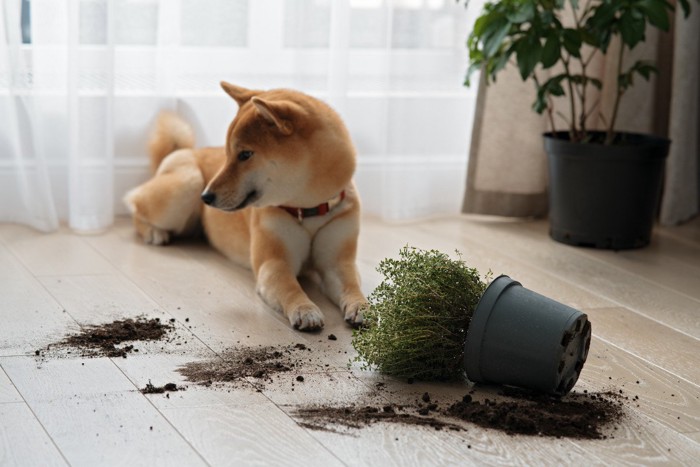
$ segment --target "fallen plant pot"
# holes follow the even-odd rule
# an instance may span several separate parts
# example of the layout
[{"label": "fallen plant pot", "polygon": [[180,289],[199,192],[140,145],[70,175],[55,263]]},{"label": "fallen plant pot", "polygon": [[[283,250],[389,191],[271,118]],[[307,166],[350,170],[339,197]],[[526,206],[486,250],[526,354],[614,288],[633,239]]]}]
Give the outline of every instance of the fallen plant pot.
[{"label": "fallen plant pot", "polygon": [[375,368],[388,375],[411,380],[458,380],[466,377],[475,382],[511,385],[562,396],[573,388],[586,360],[591,337],[591,327],[585,314],[527,289],[507,276],[500,276],[487,285],[490,272],[483,280],[477,270],[469,267],[460,259],[455,261],[439,251],[404,247],[399,254],[399,259],[384,259],[377,269],[385,278],[369,297],[369,307],[365,313],[365,327],[354,331],[352,343],[364,368]]},{"label": "fallen plant pot", "polygon": [[530,290],[503,274],[495,279],[486,290],[473,314],[465,342],[464,359],[467,376],[473,382],[504,384],[523,387],[553,394],[564,395],[573,388],[586,361],[591,339],[591,326],[586,314]]}]

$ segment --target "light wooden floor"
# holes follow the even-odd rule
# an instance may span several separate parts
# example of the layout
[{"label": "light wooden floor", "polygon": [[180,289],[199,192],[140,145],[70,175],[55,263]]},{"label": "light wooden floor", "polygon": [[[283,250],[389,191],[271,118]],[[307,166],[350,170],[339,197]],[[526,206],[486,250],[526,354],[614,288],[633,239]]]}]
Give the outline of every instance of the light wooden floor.
[{"label": "light wooden floor", "polygon": [[[310,293],[326,313],[328,327],[320,334],[303,334],[291,331],[283,318],[264,307],[254,294],[251,274],[232,265],[202,244],[182,244],[161,248],[141,245],[125,219],[103,235],[79,236],[64,230],[47,236],[19,226],[0,225],[0,465],[321,465],[607,465],[636,464],[699,465],[700,449],[700,220],[679,228],[658,229],[650,248],[616,253],[568,247],[549,240],[546,222],[518,222],[478,218],[455,217],[398,225],[367,219],[363,225],[359,261],[367,293],[381,280],[374,269],[381,258],[395,255],[405,244],[451,252],[458,248],[472,265],[516,278],[529,288],[587,312],[595,332],[590,355],[576,389],[598,391],[621,388],[628,397],[639,396],[638,406],[628,405],[626,421],[610,440],[592,441],[523,437],[472,427],[460,433],[379,424],[356,432],[352,436],[302,429],[289,415],[296,405],[315,402],[344,403],[375,395],[375,382],[386,381],[390,389],[376,396],[397,402],[413,400],[426,390],[445,403],[466,393],[466,385],[406,384],[346,366],[352,353],[350,332],[335,309],[310,286]],[[252,344],[287,344],[302,341],[322,355],[330,374],[310,373],[290,391],[293,375],[279,378],[260,393],[245,387],[224,391],[193,387],[166,398],[161,395],[143,396],[138,390],[150,379],[156,384],[183,381],[175,368],[184,363],[212,357],[227,348]],[[175,318],[182,339],[161,352],[158,346],[141,346],[145,350],[126,359],[35,358],[34,351],[85,325],[140,315]],[[330,332],[338,336],[337,342],[325,339]]]}]

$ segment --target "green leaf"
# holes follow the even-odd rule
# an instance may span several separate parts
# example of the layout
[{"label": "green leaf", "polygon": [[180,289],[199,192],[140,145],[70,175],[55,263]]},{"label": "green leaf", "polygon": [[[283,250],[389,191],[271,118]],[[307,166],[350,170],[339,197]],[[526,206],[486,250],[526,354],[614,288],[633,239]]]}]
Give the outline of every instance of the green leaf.
[{"label": "green leaf", "polygon": [[576,57],[580,57],[580,51],[582,44],[582,35],[579,30],[573,29],[568,28],[564,29],[562,37],[564,47],[570,55]]},{"label": "green leaf", "polygon": [[557,63],[560,57],[561,42],[556,34],[551,34],[547,39],[542,50],[542,64],[545,69],[552,67],[553,65]]},{"label": "green leaf", "polygon": [[532,107],[536,112],[541,114],[548,107],[547,98],[550,96],[561,96],[566,95],[561,83],[566,77],[566,74],[559,74],[549,79],[537,88],[537,97]]},{"label": "green leaf", "polygon": [[633,84],[633,75],[630,71],[622,74],[621,73],[618,77],[618,87],[621,91],[625,91],[628,88]]},{"label": "green leaf", "polygon": [[542,114],[547,108],[547,101],[545,96],[538,93],[537,97],[535,101],[532,106],[533,110],[539,114]]},{"label": "green leaf", "polygon": [[468,87],[472,86],[471,85],[471,78],[474,72],[479,71],[482,67],[482,62],[472,62],[469,67],[467,71],[464,84]]},{"label": "green leaf", "polygon": [[508,20],[512,22],[517,24],[529,21],[533,19],[536,12],[535,5],[534,1],[530,0],[525,0],[516,11],[507,14]]},{"label": "green leaf", "polygon": [[513,52],[512,46],[508,51],[496,57],[492,60],[490,60],[488,68],[488,72],[491,77],[495,82],[495,77],[498,72],[506,66],[510,57]]},{"label": "green leaf", "polygon": [[619,28],[623,42],[631,49],[644,39],[646,23],[643,18],[636,18],[633,10],[626,10],[619,19]]},{"label": "green leaf", "polygon": [[483,50],[484,55],[488,58],[494,55],[501,46],[503,41],[510,29],[511,25],[510,21],[503,16],[489,24],[484,31]]},{"label": "green leaf", "polygon": [[668,11],[667,12],[668,7],[663,0],[642,0],[639,3],[640,8],[645,12],[649,22],[661,30],[668,31],[670,26]]},{"label": "green leaf", "polygon": [[690,5],[688,0],[679,0],[679,2],[681,5],[684,15],[685,18],[687,18],[690,13]]},{"label": "green leaf", "polygon": [[517,62],[520,73],[522,79],[525,80],[531,75],[535,67],[541,58],[542,48],[537,38],[531,36],[519,40],[515,48]]},{"label": "green leaf", "polygon": [[648,81],[650,78],[652,73],[657,73],[658,71],[656,67],[652,63],[648,61],[641,60],[634,63],[628,72],[629,73],[635,73],[639,74],[644,77]]},{"label": "green leaf", "polygon": [[494,15],[486,13],[481,16],[475,21],[474,26],[472,30],[472,35],[476,37],[482,36],[485,28],[492,20],[493,22]]},{"label": "green leaf", "polygon": [[612,24],[615,20],[616,13],[620,6],[620,4],[616,2],[604,2],[593,9],[594,13],[587,21],[587,25],[592,28],[600,31],[609,30]]}]

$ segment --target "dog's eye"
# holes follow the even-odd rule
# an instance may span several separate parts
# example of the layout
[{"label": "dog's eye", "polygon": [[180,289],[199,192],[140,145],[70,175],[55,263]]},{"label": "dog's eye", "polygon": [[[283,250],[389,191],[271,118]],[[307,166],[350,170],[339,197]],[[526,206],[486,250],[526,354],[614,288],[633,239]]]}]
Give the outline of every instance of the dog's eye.
[{"label": "dog's eye", "polygon": [[254,155],[253,151],[248,150],[244,150],[240,152],[239,152],[237,157],[239,161],[245,161],[249,159]]}]

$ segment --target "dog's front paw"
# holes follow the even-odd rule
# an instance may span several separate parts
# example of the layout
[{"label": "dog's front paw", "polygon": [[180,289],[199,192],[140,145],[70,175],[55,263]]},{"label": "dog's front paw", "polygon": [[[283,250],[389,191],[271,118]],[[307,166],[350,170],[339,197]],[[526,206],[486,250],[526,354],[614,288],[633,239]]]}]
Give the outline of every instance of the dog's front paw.
[{"label": "dog's front paw", "polygon": [[347,323],[353,327],[360,327],[363,323],[363,312],[369,304],[365,299],[360,301],[354,302],[347,304],[344,308],[344,318]]},{"label": "dog's front paw", "polygon": [[312,331],[321,329],[324,325],[323,315],[319,308],[311,304],[301,305],[290,311],[287,315],[292,326],[301,331]]},{"label": "dog's front paw", "polygon": [[168,231],[159,229],[152,226],[144,237],[144,239],[147,244],[158,245],[158,246],[167,245],[170,241],[170,234]]}]

